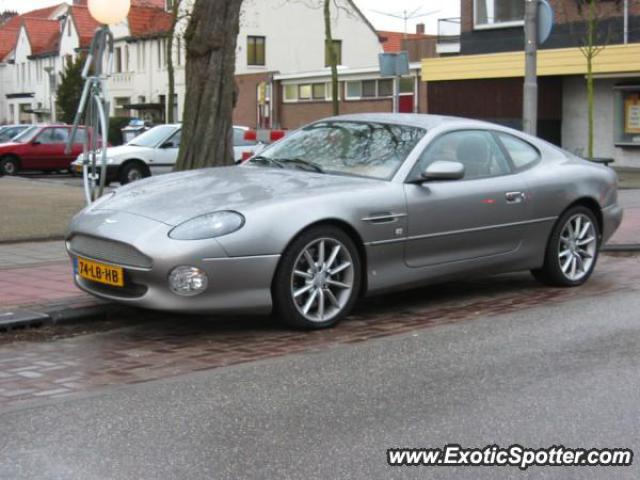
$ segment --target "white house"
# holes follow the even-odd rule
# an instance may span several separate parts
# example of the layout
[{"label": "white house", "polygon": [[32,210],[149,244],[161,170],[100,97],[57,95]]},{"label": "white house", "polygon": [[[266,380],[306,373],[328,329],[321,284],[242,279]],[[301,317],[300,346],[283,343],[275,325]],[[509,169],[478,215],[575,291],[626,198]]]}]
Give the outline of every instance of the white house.
[{"label": "white house", "polygon": [[[74,0],[72,6],[64,3],[54,7],[34,11],[15,17],[0,28],[0,123],[56,121],[55,90],[65,63],[88,49],[92,36],[99,25],[90,17],[85,0]],[[240,94],[235,116],[237,122],[251,126],[272,126],[274,75],[327,71],[322,1],[245,0],[242,7],[240,31],[238,39],[236,71]],[[112,116],[137,117],[156,122],[164,121],[165,106],[169,104],[166,46],[171,23],[170,0],[133,0],[131,10],[126,21],[112,27],[115,39],[114,72],[108,83]],[[342,69],[375,68],[382,48],[378,34],[351,0],[339,0],[340,8],[333,11],[332,20],[334,46]],[[186,23],[186,18],[177,30],[173,53],[176,76],[176,95],[173,102],[177,120],[181,118],[185,89],[185,46],[181,34]],[[186,0],[184,5],[188,7],[192,2]]]}]

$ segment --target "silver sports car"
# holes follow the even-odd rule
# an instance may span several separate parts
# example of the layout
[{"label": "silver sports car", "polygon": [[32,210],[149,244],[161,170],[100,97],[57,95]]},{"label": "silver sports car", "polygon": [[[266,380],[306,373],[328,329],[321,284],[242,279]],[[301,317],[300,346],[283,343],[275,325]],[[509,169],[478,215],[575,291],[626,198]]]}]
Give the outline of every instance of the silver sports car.
[{"label": "silver sports car", "polygon": [[127,304],[161,310],[208,313],[245,311],[274,312],[291,326],[310,328],[330,327],[347,315],[359,297],[463,277],[526,270],[549,285],[572,287],[584,283],[594,271],[600,246],[613,234],[621,222],[622,210],[617,202],[617,177],[612,170],[581,159],[546,142],[498,125],[465,119],[427,115],[365,114],[330,118],[302,127],[241,166],[197,170],[152,178],[119,189],[79,213],[72,221],[67,241],[77,285],[93,295]]}]

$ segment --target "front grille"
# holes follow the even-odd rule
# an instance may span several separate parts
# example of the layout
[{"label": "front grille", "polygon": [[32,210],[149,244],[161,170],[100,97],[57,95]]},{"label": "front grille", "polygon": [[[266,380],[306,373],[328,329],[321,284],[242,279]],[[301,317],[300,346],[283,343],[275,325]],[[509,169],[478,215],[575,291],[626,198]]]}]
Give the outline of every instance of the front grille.
[{"label": "front grille", "polygon": [[78,234],[73,236],[69,242],[69,248],[71,252],[77,255],[117,265],[141,268],[151,268],[153,263],[151,259],[132,246],[124,243],[85,235]]},{"label": "front grille", "polygon": [[77,280],[80,285],[97,294],[101,294],[126,299],[132,299],[139,298],[145,295],[148,289],[146,286],[132,283],[125,273],[125,287],[114,287],[85,279],[77,276]]}]

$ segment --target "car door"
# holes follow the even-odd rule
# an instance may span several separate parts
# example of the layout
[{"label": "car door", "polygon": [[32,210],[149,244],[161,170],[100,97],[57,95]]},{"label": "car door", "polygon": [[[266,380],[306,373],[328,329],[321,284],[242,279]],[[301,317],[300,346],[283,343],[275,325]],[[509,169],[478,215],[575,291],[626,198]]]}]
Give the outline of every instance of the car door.
[{"label": "car door", "polygon": [[43,128],[40,132],[39,132],[25,149],[21,159],[23,168],[34,170],[46,170],[56,168],[54,159],[56,154],[55,127]]},{"label": "car door", "polygon": [[162,144],[153,150],[148,161],[148,165],[153,176],[154,175],[172,172],[173,170],[178,156],[181,139],[181,129],[178,129],[175,133],[171,134]]},{"label": "car door", "polygon": [[460,180],[445,181],[409,182],[404,185],[408,207],[408,237],[405,249],[405,263],[411,267],[426,267],[457,262],[462,269],[465,261],[493,256],[497,258],[517,251],[523,239],[530,210],[527,188],[520,176],[512,174],[512,166],[510,160],[491,132],[484,130],[460,130],[446,133],[433,140],[426,148],[407,180],[415,180],[430,163],[440,160],[459,162],[465,166],[465,177]]}]

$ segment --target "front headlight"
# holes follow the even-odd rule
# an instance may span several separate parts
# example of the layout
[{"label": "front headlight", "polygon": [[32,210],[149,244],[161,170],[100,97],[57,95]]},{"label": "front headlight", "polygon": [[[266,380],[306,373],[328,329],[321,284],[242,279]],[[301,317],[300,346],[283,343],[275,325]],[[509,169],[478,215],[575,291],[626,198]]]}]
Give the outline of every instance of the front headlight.
[{"label": "front headlight", "polygon": [[240,213],[233,211],[219,211],[200,216],[187,221],[177,226],[169,232],[169,237],[173,239],[182,240],[200,240],[218,237],[232,233],[240,229],[244,225],[245,219]]}]

